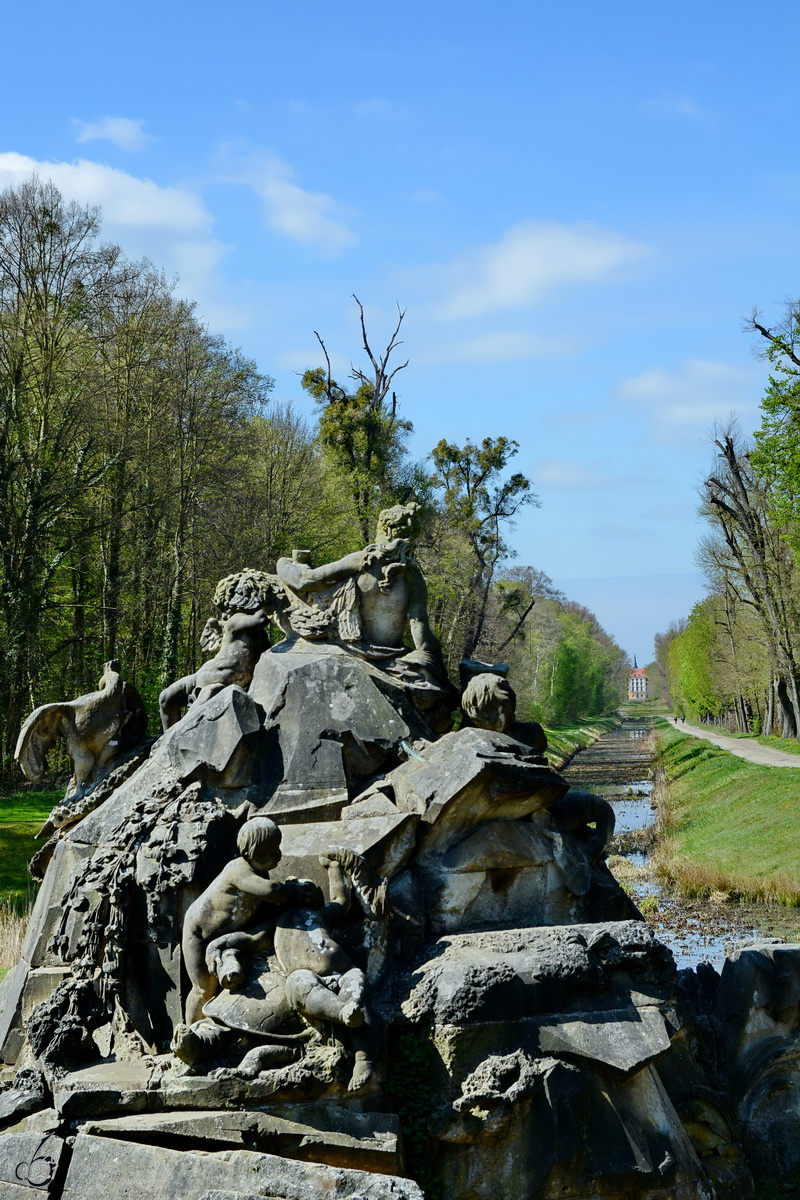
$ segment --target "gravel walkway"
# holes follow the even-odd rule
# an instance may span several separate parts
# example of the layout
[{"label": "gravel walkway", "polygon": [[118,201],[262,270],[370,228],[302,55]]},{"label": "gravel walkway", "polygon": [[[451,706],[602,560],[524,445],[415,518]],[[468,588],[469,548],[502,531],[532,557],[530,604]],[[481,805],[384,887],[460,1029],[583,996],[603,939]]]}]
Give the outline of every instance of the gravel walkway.
[{"label": "gravel walkway", "polygon": [[[702,738],[727,751],[743,759],[761,765],[800,768],[800,755],[788,753],[765,746],[753,740],[733,738],[712,729],[692,725],[680,721],[674,726],[680,731],[695,737]],[[674,723],[673,714],[665,718]]]}]

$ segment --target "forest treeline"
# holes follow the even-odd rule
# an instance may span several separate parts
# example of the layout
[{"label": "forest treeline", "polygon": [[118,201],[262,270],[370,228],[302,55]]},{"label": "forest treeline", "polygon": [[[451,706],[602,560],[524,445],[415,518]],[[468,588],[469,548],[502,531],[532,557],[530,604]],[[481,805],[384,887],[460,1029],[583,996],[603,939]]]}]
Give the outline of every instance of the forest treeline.
[{"label": "forest treeline", "polygon": [[734,731],[773,734],[789,738],[800,736],[800,303],[789,304],[780,322],[770,328],[755,311],[748,324],[770,366],[769,381],[761,403],[761,424],[750,440],[742,435],[735,423],[713,430],[715,461],[701,488],[701,509],[709,529],[699,548],[698,560],[708,582],[709,595],[694,607],[687,620],[676,623],[656,639],[656,662],[651,670],[663,692],[668,693],[677,710],[704,722],[723,725]]},{"label": "forest treeline", "polygon": [[566,600],[542,573],[530,568],[509,569],[508,529],[522,506],[537,502],[527,478],[510,467],[518,446],[502,435],[459,446],[442,438],[425,464],[414,463],[406,449],[411,424],[400,412],[395,389],[403,313],[385,349],[373,350],[361,305],[355,301],[364,364],[342,384],[333,379],[327,348],[319,337],[321,366],[309,368],[300,383],[317,405],[317,422],[273,398],[274,380],[208,328],[152,263],[127,259],[118,247],[102,243],[99,211],[65,202],[53,184],[35,179],[0,194],[0,681],[0,731],[3,778],[13,776],[12,754],[20,723],[33,706],[93,689],[104,661],[120,658],[125,676],[138,685],[153,719],[159,689],[200,663],[199,640],[218,578],[247,565],[272,571],[276,558],[298,547],[310,550],[314,563],[337,557],[371,541],[380,508],[413,498],[423,505],[424,529],[418,552],[428,578],[431,614],[452,672],[462,657],[509,658],[522,714],[554,723],[605,711],[620,701],[627,659],[588,611]]}]

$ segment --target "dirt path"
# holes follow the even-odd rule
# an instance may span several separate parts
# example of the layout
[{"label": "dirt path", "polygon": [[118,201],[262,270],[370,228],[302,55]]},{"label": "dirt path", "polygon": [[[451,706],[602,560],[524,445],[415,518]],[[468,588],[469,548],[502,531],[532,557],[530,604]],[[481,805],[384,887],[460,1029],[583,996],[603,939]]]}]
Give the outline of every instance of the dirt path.
[{"label": "dirt path", "polygon": [[[700,727],[678,721],[675,727],[680,731],[711,742],[715,745],[743,759],[761,765],[800,768],[800,755],[783,752],[747,739],[732,738],[707,727]],[[674,722],[674,716],[670,715],[664,719]]]}]

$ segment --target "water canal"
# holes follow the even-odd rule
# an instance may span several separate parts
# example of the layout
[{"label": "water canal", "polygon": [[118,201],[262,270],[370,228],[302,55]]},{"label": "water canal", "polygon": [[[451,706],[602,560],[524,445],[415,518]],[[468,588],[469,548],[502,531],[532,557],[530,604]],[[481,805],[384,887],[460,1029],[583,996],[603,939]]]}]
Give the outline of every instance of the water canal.
[{"label": "water canal", "polygon": [[693,967],[700,961],[710,962],[719,970],[726,954],[741,940],[764,935],[800,940],[800,911],[777,905],[739,902],[722,895],[705,898],[685,898],[658,881],[650,865],[650,851],[656,836],[656,809],[653,794],[655,739],[651,719],[628,717],[622,724],[576,755],[561,772],[573,787],[603,795],[615,809],[616,831],[609,857],[609,866],[640,908],[659,938],[672,949],[678,968]]}]

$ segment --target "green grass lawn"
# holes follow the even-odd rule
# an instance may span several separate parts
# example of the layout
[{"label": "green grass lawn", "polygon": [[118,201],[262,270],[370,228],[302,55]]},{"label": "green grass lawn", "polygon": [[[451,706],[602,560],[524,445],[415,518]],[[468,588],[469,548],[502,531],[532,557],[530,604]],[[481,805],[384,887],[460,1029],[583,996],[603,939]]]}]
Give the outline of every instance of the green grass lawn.
[{"label": "green grass lawn", "polygon": [[34,836],[44,823],[52,808],[63,796],[63,792],[20,792],[0,797],[0,899],[22,908],[26,906],[35,886],[28,872],[27,864],[44,842],[34,840]]},{"label": "green grass lawn", "polygon": [[750,763],[674,727],[669,721],[657,720],[660,748],[659,760],[667,781],[660,844],[653,861],[657,871],[690,895],[721,891],[746,898],[775,900],[790,904],[800,904],[800,772],[793,768],[769,767]]}]

